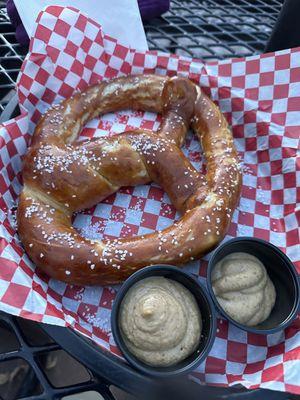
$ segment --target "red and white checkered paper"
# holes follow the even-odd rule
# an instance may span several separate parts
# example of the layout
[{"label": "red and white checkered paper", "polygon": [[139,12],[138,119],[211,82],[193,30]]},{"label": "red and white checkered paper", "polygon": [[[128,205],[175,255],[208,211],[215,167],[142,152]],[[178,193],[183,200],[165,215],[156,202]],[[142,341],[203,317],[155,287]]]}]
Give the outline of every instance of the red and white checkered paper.
[{"label": "red and white checkered paper", "polygon": [[[298,159],[300,120],[300,48],[241,59],[236,59],[204,64],[200,61],[157,52],[141,53],[123,46],[114,39],[104,35],[99,25],[74,9],[51,6],[40,14],[36,31],[18,81],[18,91],[22,112],[21,116],[4,124],[0,130],[0,308],[7,312],[43,322],[71,327],[93,339],[101,346],[118,355],[110,330],[110,311],[117,288],[101,287],[77,287],[49,279],[34,268],[23,249],[16,233],[14,214],[21,187],[22,156],[26,153],[36,122],[50,105],[70,96],[77,89],[82,90],[98,81],[126,74],[152,73],[185,76],[200,84],[220,107],[230,123],[243,166],[243,184],[241,201],[235,212],[226,240],[236,236],[254,236],[268,240],[281,248],[294,261],[300,273],[299,228],[299,197],[300,164]],[[260,387],[300,393],[300,317],[284,331],[268,336],[247,333],[219,318],[216,341],[207,359],[192,375],[194,380],[222,386],[240,383],[249,388]],[[159,186],[154,184],[136,187],[123,188],[93,208],[75,217],[74,224],[84,235],[97,238],[144,234],[170,225],[178,217],[167,196]],[[87,124],[82,133],[84,137],[102,136],[119,133],[134,127],[158,128],[159,118],[151,113],[125,111],[95,119]],[[184,151],[198,169],[202,169],[202,157],[198,141],[191,132],[186,141]],[[208,256],[187,265],[185,269],[195,274],[205,283]]]}]

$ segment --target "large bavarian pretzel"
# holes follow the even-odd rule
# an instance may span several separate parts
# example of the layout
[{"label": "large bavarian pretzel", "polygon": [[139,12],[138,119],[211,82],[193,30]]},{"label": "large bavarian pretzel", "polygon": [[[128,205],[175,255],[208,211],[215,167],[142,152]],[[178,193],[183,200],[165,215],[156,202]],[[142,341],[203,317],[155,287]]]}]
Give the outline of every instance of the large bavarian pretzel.
[{"label": "large bavarian pretzel", "polygon": [[[90,87],[84,93],[78,93],[47,111],[36,127],[31,146],[25,159],[23,173],[24,188],[20,196],[17,219],[19,235],[26,251],[35,264],[50,276],[69,283],[86,285],[119,283],[139,268],[152,264],[182,264],[201,256],[216,246],[224,237],[239,198],[241,183],[241,175],[231,132],[225,119],[217,106],[190,80],[178,77],[171,78],[151,75],[142,75],[119,78]],[[162,186],[175,206],[183,215],[181,219],[165,230],[142,236],[112,240],[92,241],[81,236],[72,226],[71,218],[73,212],[92,206],[118,190],[119,186],[144,184],[153,180]],[[143,130],[130,131],[116,136],[81,142],[74,142],[83,126],[92,117],[127,108],[162,113],[162,123],[158,132]],[[200,140],[207,162],[206,177],[197,172],[179,148],[183,142],[190,124]]]}]

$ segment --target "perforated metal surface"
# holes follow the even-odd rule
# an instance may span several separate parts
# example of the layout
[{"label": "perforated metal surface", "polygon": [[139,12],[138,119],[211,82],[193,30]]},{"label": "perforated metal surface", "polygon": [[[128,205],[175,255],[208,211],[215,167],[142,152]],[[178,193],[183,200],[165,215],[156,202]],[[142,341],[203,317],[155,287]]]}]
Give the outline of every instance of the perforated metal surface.
[{"label": "perforated metal surface", "polygon": [[[177,54],[202,58],[208,60],[244,56],[262,52],[270,35],[279,11],[284,0],[171,0],[171,10],[159,18],[153,19],[145,24],[145,29],[150,49],[157,49]],[[5,0],[0,0],[0,114],[11,97],[22,61],[28,49],[21,46],[17,43],[13,28],[10,23],[6,13]]]},{"label": "perforated metal surface", "polygon": [[182,55],[197,57],[208,60],[228,58],[233,57],[246,56],[262,52],[269,37],[284,0],[192,0],[186,1],[172,0],[170,11],[161,17],[144,24],[150,49],[158,49]]},{"label": "perforated metal surface", "polygon": [[0,0],[0,114],[12,96],[14,92],[15,83],[24,57],[26,55],[27,49],[18,44],[14,32],[14,30],[8,19],[4,5],[6,1]]}]

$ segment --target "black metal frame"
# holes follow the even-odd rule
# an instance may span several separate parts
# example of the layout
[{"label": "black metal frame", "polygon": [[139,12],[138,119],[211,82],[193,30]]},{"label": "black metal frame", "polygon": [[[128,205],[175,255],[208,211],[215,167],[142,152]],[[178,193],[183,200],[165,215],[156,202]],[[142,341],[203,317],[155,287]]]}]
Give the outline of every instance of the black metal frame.
[{"label": "black metal frame", "polygon": [[23,60],[26,54],[28,49],[18,44],[15,36],[14,29],[11,24],[6,13],[5,7],[5,1],[0,0],[0,89],[1,93],[0,98],[0,114],[4,109],[14,93],[15,83]]},{"label": "black metal frame", "polygon": [[[30,345],[26,339],[19,324],[17,318],[5,313],[0,312],[0,321],[5,323],[15,335],[20,345],[19,349],[0,354],[0,363],[5,361],[18,359],[25,360],[31,368],[28,372],[18,393],[16,398],[42,400],[58,399],[64,396],[89,390],[93,390],[101,393],[105,400],[113,400],[114,398],[109,389],[110,382],[103,377],[99,378],[100,375],[92,374],[90,381],[67,387],[58,388],[54,387],[46,377],[38,360],[38,356],[49,354],[54,351],[61,349],[60,345],[52,341],[48,341],[48,343],[40,345]],[[43,392],[33,396],[28,396],[39,383]],[[72,337],[67,329],[63,329],[63,334],[67,340]]]}]

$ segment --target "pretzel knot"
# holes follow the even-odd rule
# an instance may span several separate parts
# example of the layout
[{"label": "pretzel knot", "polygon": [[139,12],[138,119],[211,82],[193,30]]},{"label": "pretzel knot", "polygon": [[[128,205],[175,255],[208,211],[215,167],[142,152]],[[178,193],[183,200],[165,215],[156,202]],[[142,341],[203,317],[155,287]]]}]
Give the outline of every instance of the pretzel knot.
[{"label": "pretzel knot", "polygon": [[[142,75],[119,78],[90,87],[84,92],[78,93],[47,111],[36,127],[30,148],[25,159],[23,173],[24,188],[20,196],[17,218],[19,235],[27,253],[36,265],[51,277],[70,283],[83,285],[102,284],[114,284],[122,281],[136,270],[147,265],[164,263],[180,265],[203,255],[215,247],[225,235],[240,195],[241,175],[231,132],[225,119],[216,105],[190,80],[178,77],[171,78],[151,75]],[[145,184],[153,180],[163,187],[174,205],[182,214],[181,218],[167,229],[143,236],[110,240],[90,240],[80,235],[72,225],[72,213],[94,205],[118,190],[122,186]],[[80,142],[75,141],[83,125],[93,117],[126,108],[162,113],[162,122],[159,131],[136,130],[109,137]],[[180,149],[190,125],[201,141],[203,152],[206,158],[206,175],[198,173]]]}]

